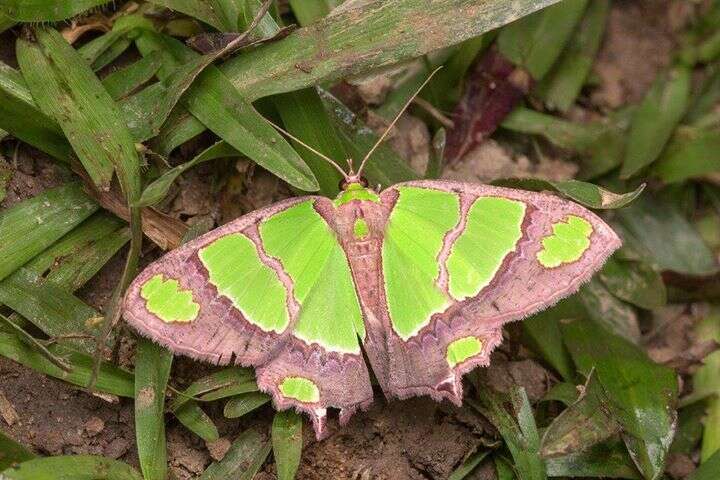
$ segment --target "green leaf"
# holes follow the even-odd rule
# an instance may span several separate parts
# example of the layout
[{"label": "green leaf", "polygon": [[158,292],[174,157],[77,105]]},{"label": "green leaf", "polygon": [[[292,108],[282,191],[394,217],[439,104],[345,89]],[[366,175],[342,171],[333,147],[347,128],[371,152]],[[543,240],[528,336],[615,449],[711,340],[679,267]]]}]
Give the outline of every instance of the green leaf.
[{"label": "green leaf", "polygon": [[[322,102],[315,89],[304,89],[299,91],[282,94],[273,97],[274,104],[279,113],[285,127],[290,133],[336,162],[342,165],[348,156],[334,124],[330,120]],[[320,193],[331,198],[335,197],[339,190],[339,183],[342,178],[337,170],[320,157],[295,142],[291,142],[314,173],[320,187]]]},{"label": "green leaf", "polygon": [[677,66],[665,75],[659,76],[634,114],[630,128],[625,155],[625,159],[620,172],[621,178],[629,178],[636,175],[644,168],[652,163],[658,158],[686,111],[689,101],[691,82],[691,72],[689,68],[684,66]]},{"label": "green leaf", "polygon": [[10,467],[15,464],[23,462],[37,457],[31,451],[19,443],[13,440],[0,431],[0,472]]},{"label": "green leaf", "polygon": [[658,160],[653,166],[652,173],[668,183],[681,182],[685,180],[720,171],[720,160],[717,156],[717,152],[720,151],[720,131],[713,129],[707,129],[692,127],[680,127],[676,131],[671,140]]},{"label": "green leaf", "polygon": [[[703,460],[707,460],[712,455],[720,449],[720,351],[714,351],[704,358],[703,364],[693,376],[693,383],[694,389],[691,396],[697,398],[707,397],[704,422],[705,427],[703,433],[701,455]],[[696,328],[696,337],[699,342],[710,341],[720,342],[720,310],[715,306]]]},{"label": "green leaf", "polygon": [[630,206],[617,211],[617,217],[625,242],[630,242],[643,248],[662,271],[668,270],[681,273],[699,275],[714,274],[717,270],[717,264],[712,253],[694,228],[683,215],[678,205],[656,195],[647,195],[638,199]]},{"label": "green leaf", "polygon": [[498,429],[513,457],[518,473],[523,480],[540,480],[546,478],[544,464],[540,454],[540,440],[530,404],[523,387],[518,387],[511,392],[510,399],[513,409],[512,415],[506,409],[504,405],[504,399],[498,394],[488,388],[478,391],[479,402],[467,398],[468,403],[478,410]]},{"label": "green leaf", "polygon": [[561,320],[577,317],[584,314],[583,310],[578,301],[571,298],[560,302],[553,307],[530,317],[522,321],[523,343],[536,352],[567,381],[572,381],[575,377],[575,371],[568,353],[562,341],[559,326]]},{"label": "green leaf", "polygon": [[335,7],[342,3],[342,0],[289,0],[290,7],[301,26],[306,26],[321,18],[326,16]]},{"label": "green leaf", "polygon": [[550,109],[556,109],[566,113],[574,103],[586,81],[591,69],[602,40],[609,11],[610,4],[609,0],[590,1],[581,23],[575,30],[564,51],[550,72],[535,89],[534,93],[538,95]]},{"label": "green leaf", "polygon": [[109,2],[109,0],[53,0],[52,2],[19,0],[4,0],[0,5],[0,13],[20,22],[42,22],[63,20],[72,17],[90,9]]},{"label": "green leaf", "polygon": [[290,480],[294,479],[301,460],[302,446],[302,417],[293,410],[277,411],[274,416],[271,432],[272,436],[273,454],[275,459],[278,477],[278,480]]},{"label": "green leaf", "polygon": [[161,65],[161,60],[159,54],[151,54],[133,63],[129,66],[111,73],[102,80],[103,85],[110,95],[116,101],[126,96],[151,79],[157,72]]},{"label": "green leaf", "polygon": [[139,461],[141,469],[145,480],[164,480],[167,475],[167,456],[164,417],[165,391],[169,377],[173,356],[171,352],[147,339],[139,338],[135,360],[135,427]]},{"label": "green leaf", "polygon": [[10,133],[17,138],[64,162],[69,162],[73,155],[72,148],[64,136],[62,131],[56,122],[40,111],[36,105],[22,75],[12,68],[0,62],[0,128]]},{"label": "green leaf", "polygon": [[237,16],[234,24],[223,17],[222,12],[215,8],[213,4],[215,2],[199,0],[151,0],[151,2],[177,11],[198,19],[212,26],[221,31],[237,31]]},{"label": "green leaf", "polygon": [[0,280],[7,276],[75,227],[97,210],[98,206],[83,193],[80,185],[74,183],[45,191],[39,195],[18,204],[0,214],[0,256],[3,260],[0,264]]},{"label": "green leaf", "polygon": [[541,453],[544,458],[555,457],[581,452],[619,433],[620,425],[609,415],[606,396],[592,372],[578,399],[571,405],[554,418],[543,434],[541,444]]},{"label": "green leaf", "polygon": [[194,397],[198,397],[202,400],[208,401],[215,400],[242,393],[257,391],[257,388],[252,371],[246,368],[236,367],[229,367],[213,373],[195,381],[171,402],[170,410],[175,411],[188,401]]},{"label": "green leaf", "polygon": [[[36,371],[84,388],[88,384],[92,369],[93,357],[56,344],[47,348],[71,367],[71,371],[67,372],[54,365],[44,356],[23,342],[15,334],[0,333],[0,355],[4,356]],[[109,363],[102,362],[95,388],[99,391],[123,397],[134,398],[134,380],[132,374]]]},{"label": "green leaf", "polygon": [[714,480],[717,476],[718,471],[720,471],[720,451],[718,451],[702,463],[699,468],[688,477],[687,480]]},{"label": "green leaf", "polygon": [[[506,0],[488,0],[481,9],[463,0],[436,0],[429,3],[424,0],[367,0],[348,8],[342,5],[330,15],[304,28],[298,29],[285,38],[232,58],[222,66],[222,70],[248,101],[283,92],[293,91],[315,85],[323,81],[329,82],[381,66],[395,64],[404,60],[420,57],[428,52],[453,45],[474,37],[551,4],[554,0],[529,1],[521,0],[508,7]],[[432,25],[434,34],[429,39],[425,25]]]},{"label": "green leaf", "polygon": [[618,478],[637,480],[642,479],[621,441],[610,441],[598,444],[585,451],[548,459],[546,460],[547,474],[551,477],[564,477],[577,478],[581,477]]},{"label": "green leaf", "polygon": [[464,479],[473,472],[488,455],[493,450],[481,450],[476,452],[466,459],[461,466],[460,466],[453,471],[448,478],[448,480],[460,480]]},{"label": "green leaf", "polygon": [[504,28],[498,36],[498,46],[500,53],[517,65],[527,70],[535,80],[540,80],[545,76],[562,52],[570,39],[588,4],[588,0],[565,0],[534,14],[526,16]]},{"label": "green leaf", "polygon": [[55,119],[60,125],[86,170],[98,188],[107,190],[116,167],[120,171],[119,176],[126,195],[133,193],[139,188],[139,164],[133,141],[125,125],[121,122],[114,103],[97,78],[77,53],[56,30],[43,28],[36,30],[37,44],[20,38],[17,42],[17,52],[19,64],[34,98],[44,112]]},{"label": "green leaf", "polygon": [[87,455],[67,456],[58,456],[32,459],[22,463],[16,467],[8,469],[0,473],[0,477],[9,480],[142,480],[141,476],[130,466],[122,462],[103,457]]},{"label": "green leaf", "polygon": [[614,295],[619,298],[642,308],[649,309],[659,308],[667,302],[667,293],[661,276],[647,263],[643,261],[626,261],[616,256],[608,259],[599,273],[599,277],[607,289]]},{"label": "green leaf", "polygon": [[680,409],[678,413],[678,427],[670,451],[672,453],[678,453],[688,455],[693,454],[700,442],[703,434],[703,421],[706,409],[704,402],[695,402]]},{"label": "green leaf", "polygon": [[241,156],[241,153],[224,141],[221,140],[201,152],[188,162],[182,164],[172,168],[150,183],[145,189],[137,205],[142,207],[156,204],[164,199],[173,183],[183,172],[197,165],[214,159]]},{"label": "green leaf", "polygon": [[609,410],[625,431],[623,438],[632,458],[647,480],[660,478],[664,470],[666,457],[674,435],[677,417],[675,410],[678,392],[678,385],[675,372],[649,360],[644,352],[630,342],[610,333],[593,322],[586,320],[575,320],[562,325],[563,338],[579,370],[587,377],[594,368],[599,383],[606,394]]},{"label": "green leaf", "polygon": [[607,119],[585,123],[572,122],[564,119],[522,107],[518,107],[503,120],[502,127],[513,131],[522,133],[540,135],[556,146],[576,152],[581,155],[578,160],[581,165],[581,169],[578,176],[582,179],[594,178],[610,171],[622,163],[625,146],[625,132],[629,119],[630,110],[621,110],[610,115]]},{"label": "green leaf", "polygon": [[223,459],[210,465],[199,478],[199,480],[224,480],[228,479],[245,480],[251,480],[260,468],[269,454],[272,447],[270,442],[264,442],[260,435],[256,431],[249,429],[239,435],[233,443],[230,449],[226,454]]},{"label": "green leaf", "polygon": [[196,401],[190,400],[173,412],[176,417],[184,426],[207,442],[211,442],[219,439],[219,433],[217,428],[210,417],[205,413]]},{"label": "green leaf", "polygon": [[625,207],[638,198],[645,187],[645,183],[635,190],[624,194],[616,194],[594,184],[575,180],[559,181],[553,181],[534,179],[511,178],[493,181],[493,185],[537,191],[549,190],[557,192],[587,207],[597,209],[617,209]]},{"label": "green leaf", "polygon": [[223,413],[226,418],[239,418],[267,403],[272,399],[269,395],[259,392],[249,392],[244,394],[240,394],[229,399],[225,404]]}]

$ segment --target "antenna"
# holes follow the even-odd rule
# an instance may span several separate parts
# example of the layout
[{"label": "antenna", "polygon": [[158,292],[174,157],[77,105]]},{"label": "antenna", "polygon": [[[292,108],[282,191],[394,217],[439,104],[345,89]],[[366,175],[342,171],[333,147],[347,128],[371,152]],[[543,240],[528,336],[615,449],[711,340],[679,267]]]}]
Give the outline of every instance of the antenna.
[{"label": "antenna", "polygon": [[369,158],[376,149],[383,141],[393,127],[402,115],[417,96],[442,66],[440,66],[433,70],[427,78],[407,101],[389,125],[381,136],[365,156],[362,161],[356,175],[359,177],[363,170],[365,165]]},{"label": "antenna", "polygon": [[348,179],[348,174],[334,161],[322,153],[310,146],[305,143],[287,131],[275,124],[267,118],[263,117],[266,121],[276,129],[291,139],[304,147],[326,161],[327,162],[340,172],[344,179]]}]

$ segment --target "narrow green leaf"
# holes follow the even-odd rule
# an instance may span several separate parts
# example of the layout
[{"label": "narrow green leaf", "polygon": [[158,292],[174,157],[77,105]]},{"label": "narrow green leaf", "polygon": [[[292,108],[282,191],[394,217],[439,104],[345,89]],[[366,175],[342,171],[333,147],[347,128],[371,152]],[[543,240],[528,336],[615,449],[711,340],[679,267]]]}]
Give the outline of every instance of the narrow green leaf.
[{"label": "narrow green leaf", "polygon": [[278,480],[290,480],[294,479],[301,460],[302,448],[302,417],[293,410],[277,411],[273,420],[271,432],[272,436],[273,454],[276,464]]},{"label": "narrow green leaf", "polygon": [[57,123],[42,112],[36,105],[22,75],[12,68],[0,61],[0,128],[10,133],[17,138],[64,162],[69,162],[73,155],[71,147]]},{"label": "narrow green leaf", "polygon": [[493,450],[481,450],[476,452],[464,461],[462,465],[453,471],[448,478],[448,480],[460,480],[464,479],[470,475],[492,451]]},{"label": "narrow green leaf", "polygon": [[720,451],[718,451],[702,463],[698,469],[689,476],[687,480],[714,480],[717,476],[719,470],[720,472]]},{"label": "narrow green leaf", "polygon": [[36,29],[37,43],[19,39],[17,48],[18,60],[28,85],[40,107],[58,122],[68,138],[81,162],[96,185],[102,189],[108,189],[113,173],[116,169],[123,191],[127,197],[134,200],[139,195],[140,181],[138,157],[130,134],[120,117],[113,101],[98,79],[77,53],[55,29]]},{"label": "narrow green leaf", "polygon": [[693,454],[700,443],[703,433],[703,421],[705,416],[706,410],[704,402],[699,401],[691,404],[680,409],[678,413],[678,425],[675,437],[669,452],[689,455]]},{"label": "narrow green leaf", "polygon": [[691,127],[680,127],[676,131],[671,140],[658,160],[653,166],[652,173],[669,183],[680,182],[693,178],[720,171],[720,159],[717,154],[720,149],[720,132],[714,129],[706,129]]},{"label": "narrow green leaf", "polygon": [[541,480],[546,478],[544,463],[540,455],[540,440],[530,404],[524,389],[520,387],[511,392],[510,399],[513,409],[512,415],[506,409],[504,405],[504,399],[498,394],[488,389],[484,389],[479,392],[479,402],[469,399],[468,403],[481,412],[499,431],[512,455],[518,473],[523,480]]},{"label": "narrow green leaf", "polygon": [[237,22],[235,22],[235,26],[227,25],[225,20],[213,6],[212,2],[200,0],[151,0],[151,2],[177,11],[198,19],[212,26],[221,31],[235,31],[237,28]]},{"label": "narrow green leaf", "polygon": [[[41,373],[52,376],[81,387],[85,387],[88,383],[92,370],[93,358],[89,355],[85,354],[57,345],[53,345],[48,348],[52,353],[61,358],[73,368],[70,372],[66,372],[54,365],[45,357],[24,343],[15,334],[0,333],[0,355],[4,356]],[[134,380],[132,374],[104,361],[101,366],[96,385],[96,390],[115,395],[132,398],[134,397]]]},{"label": "narrow green leaf", "polygon": [[617,478],[638,480],[642,478],[635,467],[625,447],[621,441],[610,441],[596,445],[585,451],[554,458],[546,459],[547,473],[549,477],[592,478]]},{"label": "narrow green leaf", "polygon": [[260,435],[254,430],[248,429],[239,435],[233,443],[230,449],[222,460],[215,462],[208,467],[199,478],[199,480],[223,480],[228,479],[247,480],[251,480],[260,468],[269,454],[272,447],[270,442],[264,442]]},{"label": "narrow green leaf", "polygon": [[641,170],[655,161],[661,153],[670,137],[685,113],[689,102],[691,82],[691,72],[689,68],[684,66],[676,66],[666,74],[658,77],[638,109],[634,113],[627,142],[624,162],[620,174],[621,178],[628,178],[638,174]]},{"label": "narrow green leaf", "polygon": [[644,183],[634,191],[623,194],[616,194],[594,184],[575,180],[559,181],[553,181],[534,179],[510,178],[491,182],[496,185],[535,191],[553,190],[587,207],[597,209],[618,209],[626,206],[639,197],[645,187]]},{"label": "narrow green leaf", "polygon": [[[656,195],[652,196],[645,195],[624,209],[618,210],[616,214],[626,242],[631,241],[644,249],[660,269],[695,275],[714,274],[717,270],[717,264],[712,253],[694,228],[683,215],[678,205]],[[672,237],[672,242],[667,241]]]},{"label": "narrow green leaf", "polygon": [[498,46],[501,53],[517,65],[524,68],[537,80],[542,79],[547,73],[561,54],[570,39],[586,8],[589,0],[565,0],[536,13],[526,16],[504,28],[498,36]]},{"label": "narrow green leaf", "polygon": [[612,417],[607,406],[608,401],[595,376],[591,373],[578,399],[571,405],[554,418],[543,434],[541,445],[541,455],[545,458],[556,457],[584,451],[597,444],[619,433],[621,427]]},{"label": "narrow green leaf", "polygon": [[269,402],[271,398],[266,394],[259,392],[249,392],[247,393],[238,395],[230,398],[225,404],[223,413],[226,418],[238,418],[245,415],[250,412]]},{"label": "narrow green leaf", "polygon": [[649,309],[659,308],[667,302],[667,292],[661,276],[647,263],[643,261],[625,261],[615,256],[608,259],[599,273],[599,277],[610,292],[617,297],[642,308]]},{"label": "narrow green leaf", "polygon": [[142,207],[156,204],[164,199],[173,183],[183,172],[201,163],[209,161],[214,159],[241,156],[241,153],[224,141],[221,140],[206,149],[187,162],[172,168],[150,183],[145,189],[137,205]]},{"label": "narrow green leaf", "polygon": [[0,431],[0,472],[16,464],[35,458],[36,455],[19,443],[13,440]]},{"label": "narrow green leaf", "polygon": [[627,109],[611,114],[607,119],[586,123],[573,122],[557,117],[522,107],[518,107],[503,120],[502,127],[513,131],[522,133],[540,135],[556,146],[576,152],[581,155],[578,160],[581,166],[578,177],[582,179],[590,179],[603,174],[619,166],[622,162],[625,149],[625,131],[629,123],[631,110]]},{"label": "narrow green leaf", "polygon": [[[277,93],[299,90],[323,82],[343,78],[375,68],[419,57],[431,51],[450,46],[479,35],[551,4],[554,0],[521,0],[510,5],[504,0],[488,0],[481,9],[465,0],[370,0],[359,3],[346,3],[335,9],[333,13],[307,27],[299,29],[285,38],[232,58],[221,68],[247,101],[251,101]],[[420,25],[433,25],[434,35],[428,36],[428,30]]]},{"label": "narrow green leaf", "polygon": [[[342,166],[348,156],[334,124],[330,120],[322,102],[316,90],[312,88],[278,95],[273,97],[275,107],[278,111],[286,129],[297,138],[324,154]],[[342,178],[337,170],[320,157],[295,142],[291,142],[304,160],[315,174],[320,187],[320,193],[331,198],[335,196],[339,189],[339,183]]]},{"label": "narrow green leaf", "polygon": [[705,73],[706,77],[701,86],[693,95],[692,100],[683,121],[685,123],[694,126],[710,113],[711,115],[720,98],[720,62],[707,67]]},{"label": "narrow green leaf", "polygon": [[578,388],[574,383],[565,381],[563,382],[557,383],[551,387],[543,397],[541,401],[545,402],[550,401],[557,401],[563,403],[567,408],[577,401],[579,395]]},{"label": "narrow green leaf", "polygon": [[219,433],[217,428],[210,417],[205,413],[196,401],[190,400],[173,412],[176,417],[184,426],[207,442],[216,441],[219,437]]},{"label": "narrow green leaf", "polygon": [[577,299],[585,308],[585,317],[595,321],[609,331],[634,343],[638,343],[641,335],[636,312],[631,306],[615,297],[599,279],[593,277],[587,284],[582,287]]},{"label": "narrow green leaf", "polygon": [[66,456],[58,456],[32,459],[22,463],[17,467],[8,469],[0,473],[0,477],[10,480],[142,480],[141,476],[132,467],[125,463],[107,458],[88,455]]},{"label": "narrow green leaf", "polygon": [[151,79],[157,72],[161,65],[161,60],[158,54],[151,54],[144,57],[125,68],[116,71],[110,74],[102,80],[103,85],[114,100],[118,100],[126,96]]},{"label": "narrow green leaf", "polygon": [[135,362],[135,422],[136,440],[140,466],[145,480],[165,480],[167,473],[167,453],[165,435],[164,412],[165,392],[173,357],[170,351],[144,338],[138,338]]},{"label": "narrow green leaf", "polygon": [[[703,364],[693,376],[694,391],[691,395],[697,397],[708,397],[706,404],[702,442],[701,456],[703,460],[707,460],[720,449],[720,351],[714,351],[704,358]],[[715,306],[709,315],[703,319],[696,328],[696,338],[700,341],[711,341],[720,342],[720,310]]]},{"label": "narrow green leaf", "polygon": [[306,26],[321,18],[325,17],[334,8],[340,4],[343,0],[289,0],[290,7],[301,26]]},{"label": "narrow green leaf", "polygon": [[4,0],[0,5],[0,13],[20,22],[42,22],[63,20],[72,17],[92,8],[102,5],[109,2],[109,0],[55,0],[51,2],[39,1],[15,0]]},{"label": "narrow green leaf", "polygon": [[74,183],[45,191],[39,195],[18,204],[0,214],[0,256],[3,260],[0,264],[0,279],[4,278],[72,229],[97,210],[98,206],[83,193],[80,185]]},{"label": "narrow green leaf", "polygon": [[7,30],[16,24],[16,21],[8,17],[2,13],[0,13],[0,33],[1,33]]},{"label": "narrow green leaf", "polygon": [[579,370],[587,377],[594,368],[599,383],[607,396],[609,410],[625,431],[623,438],[635,463],[647,479],[658,479],[664,471],[666,457],[674,435],[677,417],[675,409],[677,401],[678,389],[676,374],[669,368],[653,363],[640,348],[616,335],[610,333],[593,322],[586,320],[575,320],[562,325],[563,338]]},{"label": "narrow green leaf", "polygon": [[[176,410],[193,397],[199,397],[204,400],[213,400],[251,391],[256,391],[257,389],[252,371],[246,368],[238,367],[228,367],[213,373],[195,381],[171,402],[170,408],[171,412]],[[234,393],[227,393],[237,391]]]},{"label": "narrow green leaf", "polygon": [[102,52],[91,65],[92,70],[96,72],[111,64],[131,46],[132,42],[124,36],[113,43],[103,52]]},{"label": "narrow green leaf", "polygon": [[563,343],[559,328],[559,322],[564,319],[575,318],[584,314],[583,308],[576,299],[572,298],[562,301],[551,308],[525,319],[522,323],[523,335],[523,343],[536,352],[567,381],[572,381],[575,377],[575,370],[569,355]]},{"label": "narrow green leaf", "polygon": [[582,20],[567,43],[567,46],[551,71],[535,89],[534,93],[541,97],[549,108],[566,112],[574,103],[589,75],[602,39],[610,7],[610,0],[595,0],[589,2]]}]

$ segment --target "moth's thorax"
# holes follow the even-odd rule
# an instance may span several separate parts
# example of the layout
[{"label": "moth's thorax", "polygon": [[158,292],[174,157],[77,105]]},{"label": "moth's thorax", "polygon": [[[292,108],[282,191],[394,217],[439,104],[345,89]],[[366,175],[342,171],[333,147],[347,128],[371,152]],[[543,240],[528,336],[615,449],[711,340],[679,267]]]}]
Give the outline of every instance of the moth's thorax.
[{"label": "moth's thorax", "polygon": [[335,226],[338,236],[345,245],[350,248],[349,254],[360,253],[372,244],[380,241],[387,218],[387,209],[382,203],[378,194],[373,190],[365,187],[358,183],[351,183],[343,190],[333,202],[335,209]]}]

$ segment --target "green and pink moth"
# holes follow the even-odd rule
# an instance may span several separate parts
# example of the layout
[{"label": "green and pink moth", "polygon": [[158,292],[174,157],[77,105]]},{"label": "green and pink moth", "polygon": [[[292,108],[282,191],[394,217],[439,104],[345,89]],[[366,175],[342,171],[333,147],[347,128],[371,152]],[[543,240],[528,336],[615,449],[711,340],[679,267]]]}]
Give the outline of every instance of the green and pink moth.
[{"label": "green and pink moth", "polygon": [[255,367],[259,389],[271,395],[278,409],[295,408],[310,415],[318,438],[324,437],[327,407],[339,408],[341,424],[374,401],[366,357],[386,398],[403,398],[420,395],[462,403],[462,375],[479,366],[488,366],[491,352],[502,342],[502,326],[544,309],[578,290],[622,243],[612,229],[592,212],[568,200],[548,194],[451,181],[415,181],[394,185],[380,192],[367,187],[361,177],[359,173],[346,175],[340,195],[334,200],[319,196],[294,197],[244,216],[170,252],[144,270],[130,286],[124,301],[124,317],[135,329],[174,352],[217,364],[237,364]]}]

